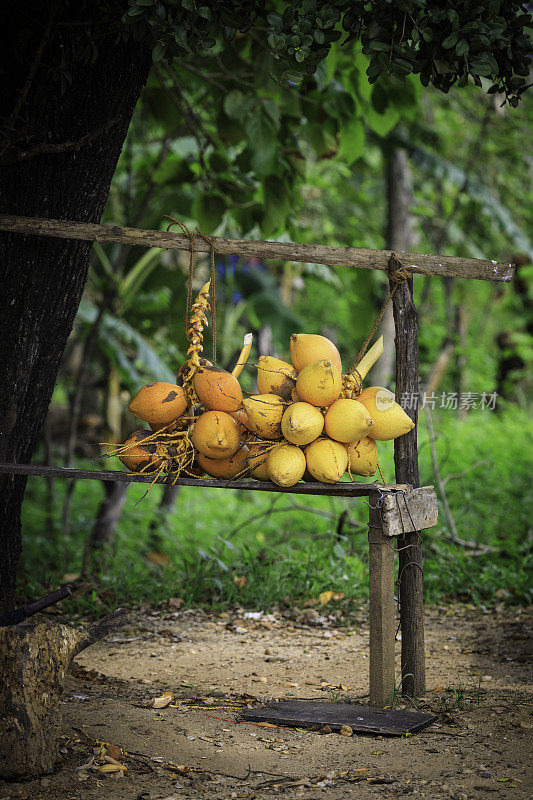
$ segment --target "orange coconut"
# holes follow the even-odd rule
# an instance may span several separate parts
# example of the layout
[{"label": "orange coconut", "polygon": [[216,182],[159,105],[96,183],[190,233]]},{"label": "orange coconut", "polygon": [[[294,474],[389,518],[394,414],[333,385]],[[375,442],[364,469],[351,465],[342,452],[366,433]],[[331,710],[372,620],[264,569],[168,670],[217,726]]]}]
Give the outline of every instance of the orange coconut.
[{"label": "orange coconut", "polygon": [[145,444],[141,443],[145,439],[153,434],[149,431],[140,429],[133,432],[128,438],[123,446],[124,451],[119,457],[120,461],[130,470],[136,472],[140,471],[151,472],[156,470],[161,466],[162,462],[161,458],[157,453],[157,446],[153,441]]},{"label": "orange coconut", "polygon": [[201,415],[194,424],[192,432],[192,442],[197,451],[205,456],[216,460],[228,459],[236,453],[240,446],[239,425],[229,414],[219,411],[210,410]]},{"label": "orange coconut", "polygon": [[196,458],[198,464],[210,477],[231,479],[235,477],[246,468],[248,464],[247,460],[248,448],[243,445],[234,455],[229,458],[223,459],[216,459],[210,458],[199,452]]},{"label": "orange coconut", "polygon": [[142,387],[130,403],[129,410],[137,417],[151,424],[163,426],[172,422],[182,415],[187,408],[187,396],[185,390],[176,384],[165,382],[155,382]]},{"label": "orange coconut", "polygon": [[194,377],[194,388],[199,399],[208,409],[229,412],[233,412],[241,408],[243,396],[239,382],[232,374],[215,366],[206,366],[198,369]]},{"label": "orange coconut", "polygon": [[[180,368],[177,374],[176,381],[177,385],[182,386],[185,378],[187,374],[190,362],[186,360]],[[199,362],[202,367],[213,366],[211,362],[204,358],[200,358]]]},{"label": "orange coconut", "polygon": [[238,423],[241,437],[246,437],[247,433],[251,431],[250,425],[248,420],[247,415],[244,409],[240,409],[234,412],[228,412],[233,419]]}]

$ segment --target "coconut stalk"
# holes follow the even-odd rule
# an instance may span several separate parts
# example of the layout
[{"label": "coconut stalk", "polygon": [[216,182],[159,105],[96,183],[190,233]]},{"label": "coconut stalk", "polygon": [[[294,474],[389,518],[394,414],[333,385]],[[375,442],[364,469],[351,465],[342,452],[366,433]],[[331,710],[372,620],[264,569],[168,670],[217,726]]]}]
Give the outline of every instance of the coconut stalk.
[{"label": "coconut stalk", "polygon": [[231,373],[235,378],[238,378],[247,362],[251,349],[253,338],[252,333],[247,333],[244,337],[243,347],[240,354],[237,362]]},{"label": "coconut stalk", "polygon": [[210,309],[209,299],[210,279],[202,287],[191,309],[187,337],[190,343],[187,353],[188,359],[184,366],[182,376],[182,386],[187,392],[189,400],[189,405],[192,407],[196,401],[196,395],[194,389],[194,378],[197,371],[201,365],[200,360],[200,356],[203,351],[203,333],[204,325],[208,327],[207,313]]},{"label": "coconut stalk", "polygon": [[347,374],[343,376],[344,391],[343,396],[347,398],[352,399],[361,392],[363,381],[367,374],[383,353],[384,349],[383,340],[383,336],[380,336],[374,344],[361,359]]}]

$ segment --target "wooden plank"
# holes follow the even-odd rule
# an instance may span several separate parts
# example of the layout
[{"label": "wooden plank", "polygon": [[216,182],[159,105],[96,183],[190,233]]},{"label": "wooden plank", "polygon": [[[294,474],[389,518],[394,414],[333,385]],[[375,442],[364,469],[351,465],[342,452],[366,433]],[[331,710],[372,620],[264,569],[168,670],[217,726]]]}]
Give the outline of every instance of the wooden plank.
[{"label": "wooden plank", "polygon": [[392,701],[395,683],[395,636],[394,575],[394,553],[392,541],[383,534],[381,523],[381,507],[371,499],[369,503],[369,604],[370,626],[370,661],[369,665],[370,685],[370,705],[380,707]]},{"label": "wooden plank", "polygon": [[263,708],[248,709],[240,712],[240,716],[247,721],[264,722],[293,727],[312,728],[321,728],[327,725],[334,731],[339,731],[343,725],[348,725],[354,732],[381,735],[403,735],[417,732],[428,726],[438,719],[436,715],[413,712],[387,710],[383,711],[362,705],[334,703],[325,701],[304,700],[302,701],[282,701]]},{"label": "wooden plank", "polygon": [[[417,444],[418,386],[418,324],[417,313],[413,298],[413,279],[398,286],[393,298],[393,311],[395,326],[396,368],[396,398],[399,403],[403,396],[413,397],[415,402],[404,410],[416,422],[413,430],[395,440],[394,445],[395,476],[397,482],[407,483],[415,488],[419,488],[419,478]],[[418,531],[406,533],[398,542],[399,552],[399,588],[402,641],[401,649],[402,691],[413,698],[425,692],[425,659],[423,605],[423,564],[422,541]],[[402,266],[395,257],[391,257],[389,264],[390,272]],[[391,291],[394,285],[391,280]]]},{"label": "wooden plank", "polygon": [[[0,230],[35,235],[161,248],[169,250],[190,250],[189,238],[180,233],[59,220],[54,220],[7,215],[0,215]],[[355,268],[387,270],[387,263],[392,251],[361,248],[236,239],[212,237],[217,253],[224,255],[235,255],[253,258],[314,263]],[[514,279],[514,264],[489,260],[404,252],[399,252],[402,263],[414,272],[442,276],[509,282]],[[198,236],[194,247],[197,252],[209,253],[210,245]]]},{"label": "wooden plank", "polygon": [[422,530],[436,526],[438,519],[438,502],[436,493],[432,486],[414,489],[409,492],[388,495],[383,498],[382,515],[383,532],[385,536],[403,536],[404,533]]},{"label": "wooden plank", "polygon": [[[381,484],[376,482],[369,484],[352,483],[347,481],[336,484],[328,484],[316,482],[301,482],[287,489],[268,481],[238,480],[223,480],[207,478],[190,478],[184,477],[176,480],[175,485],[273,492],[308,495],[324,495],[338,497],[367,497],[376,493],[381,494],[388,492],[404,491],[408,489],[407,485]],[[64,479],[81,479],[151,484],[154,476],[118,471],[84,470],[80,469],[6,463],[0,463],[0,473]],[[174,483],[174,478],[161,477],[154,482],[168,485]]]}]

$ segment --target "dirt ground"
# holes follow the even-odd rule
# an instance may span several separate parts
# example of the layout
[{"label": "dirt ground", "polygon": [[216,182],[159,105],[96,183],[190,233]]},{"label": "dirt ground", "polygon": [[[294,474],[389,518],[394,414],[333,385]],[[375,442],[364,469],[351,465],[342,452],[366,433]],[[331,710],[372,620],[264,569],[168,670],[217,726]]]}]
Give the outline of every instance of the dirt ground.
[{"label": "dirt ground", "polygon": [[[288,614],[247,614],[242,610],[220,615],[183,611],[172,600],[168,612],[141,611],[125,629],[81,653],[68,680],[62,705],[63,727],[60,762],[52,775],[26,782],[0,782],[0,800],[145,800],[191,798],[301,798],[308,800],[355,798],[362,800],[403,797],[459,800],[497,798],[528,800],[533,794],[531,759],[533,695],[530,688],[532,611],[523,609],[482,611],[458,606],[429,609],[426,616],[427,694],[417,702],[418,710],[438,714],[438,720],[425,730],[408,737],[352,736],[239,722],[238,709],[276,698],[314,698],[336,702],[368,702],[368,626],[365,608],[343,626],[327,606],[293,610]],[[175,693],[172,705],[161,709],[146,707],[166,690]]]}]

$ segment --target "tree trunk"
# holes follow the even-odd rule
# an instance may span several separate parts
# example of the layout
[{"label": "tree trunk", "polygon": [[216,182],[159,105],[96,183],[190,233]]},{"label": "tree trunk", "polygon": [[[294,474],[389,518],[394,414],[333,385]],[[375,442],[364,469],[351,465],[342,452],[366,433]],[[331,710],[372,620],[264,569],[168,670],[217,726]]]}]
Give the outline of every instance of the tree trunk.
[{"label": "tree trunk", "polygon": [[119,483],[112,481],[104,481],[103,483],[106,495],[99,508],[90,537],[90,545],[89,550],[98,549],[102,549],[112,546],[114,539],[114,531],[119,521],[127,498],[127,494],[130,484],[128,483]]},{"label": "tree trunk", "polygon": [[149,529],[149,535],[148,548],[150,551],[157,550],[162,546],[161,528],[164,524],[166,519],[172,511],[179,495],[180,487],[178,484],[172,485],[164,486],[158,508],[157,516],[151,521]]},{"label": "tree trunk", "polygon": [[[386,165],[387,209],[386,248],[396,253],[401,261],[401,251],[408,251],[412,248],[414,241],[412,218],[409,212],[412,201],[412,179],[407,150],[394,147],[389,154]],[[394,341],[395,331],[392,304],[389,304],[382,321],[377,335],[382,334],[384,338],[384,351],[373,370],[368,385],[387,386],[393,376],[394,356]],[[384,301],[388,295],[388,288]]]},{"label": "tree trunk", "polygon": [[58,740],[61,722],[61,710],[60,701],[63,689],[63,682],[73,656],[127,622],[127,614],[121,609],[83,631],[79,631],[69,626],[51,621],[39,614],[19,624],[0,628],[0,669],[2,676],[0,691],[0,778],[8,779],[33,776],[52,771],[58,756]]},{"label": "tree trunk", "polygon": [[[102,25],[97,4],[65,4],[62,9],[61,27],[47,19],[48,4],[30,2],[21,9],[17,27],[32,29],[22,50],[17,36],[13,36],[13,50],[4,58],[2,115],[8,140],[0,157],[0,213],[99,222],[133,110],[150,68],[150,53],[141,43],[122,40],[116,28]],[[0,262],[2,266],[2,338],[0,346],[0,461],[25,463],[31,460],[51,397],[60,362],[75,317],[87,275],[91,244],[80,241],[2,233],[0,237]],[[10,610],[14,605],[16,565],[21,552],[20,513],[26,478],[0,475],[0,545],[3,555],[0,571],[0,611]],[[61,92],[58,69],[51,73],[62,44],[68,76]],[[91,41],[97,43],[97,60],[76,60]],[[91,15],[99,24],[91,25]]]}]

